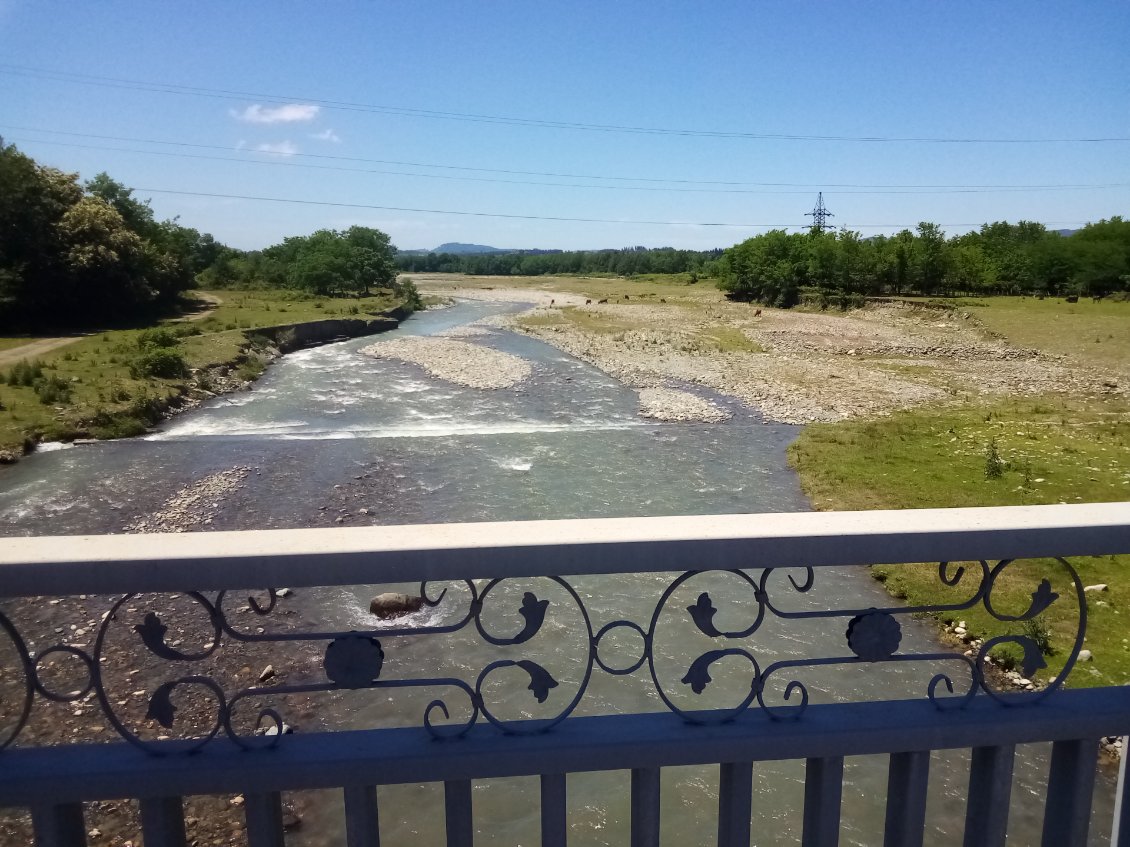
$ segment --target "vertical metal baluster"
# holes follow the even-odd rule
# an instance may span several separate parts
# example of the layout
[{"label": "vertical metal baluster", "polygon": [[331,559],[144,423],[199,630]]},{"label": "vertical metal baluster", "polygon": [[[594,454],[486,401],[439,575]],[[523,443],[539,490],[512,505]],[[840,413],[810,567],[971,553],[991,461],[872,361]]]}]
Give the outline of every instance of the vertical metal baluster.
[{"label": "vertical metal baluster", "polygon": [[1127,758],[1130,753],[1130,737],[1123,736],[1122,743],[1111,837],[1111,847],[1130,847],[1130,803],[1126,802],[1127,780]]},{"label": "vertical metal baluster", "polygon": [[921,847],[923,842],[930,759],[929,750],[891,754],[890,758],[884,843],[885,847]]},{"label": "vertical metal baluster", "polygon": [[631,847],[658,847],[660,824],[660,770],[656,768],[644,768],[631,770]]},{"label": "vertical metal baluster", "polygon": [[182,798],[178,796],[173,797],[143,798],[140,802],[140,814],[143,834],[146,847],[186,847],[186,836]]},{"label": "vertical metal baluster", "polygon": [[1011,746],[973,748],[971,761],[964,840],[964,847],[1004,847],[1007,833],[1015,748]]},{"label": "vertical metal baluster", "polygon": [[445,781],[445,804],[447,843],[448,847],[473,847],[472,794],[472,786],[470,780]]},{"label": "vertical metal baluster", "polygon": [[720,763],[719,780],[718,840],[719,847],[749,847],[751,838],[752,774],[752,764],[748,762],[742,763]]},{"label": "vertical metal baluster", "polygon": [[1099,744],[1094,740],[1056,741],[1053,746],[1047,790],[1042,841],[1043,847],[1082,847],[1086,844]]},{"label": "vertical metal baluster", "polygon": [[83,809],[81,803],[67,803],[63,804],[38,806],[31,808],[32,818],[36,847],[84,847],[86,839]]},{"label": "vertical metal baluster", "polygon": [[377,799],[375,786],[364,785],[360,786],[345,786],[344,795],[347,847],[379,847],[380,841]]},{"label": "vertical metal baluster", "polygon": [[802,847],[834,847],[838,844],[840,827],[843,771],[843,757],[827,757],[823,758],[809,758],[806,762],[805,793],[803,819]]},{"label": "vertical metal baluster", "polygon": [[281,795],[278,791],[258,794],[245,793],[245,815],[248,837],[248,847],[284,847],[284,836],[282,822],[282,810]]},{"label": "vertical metal baluster", "polygon": [[558,774],[542,774],[541,779],[541,847],[565,847],[567,840],[566,777],[563,772]]}]

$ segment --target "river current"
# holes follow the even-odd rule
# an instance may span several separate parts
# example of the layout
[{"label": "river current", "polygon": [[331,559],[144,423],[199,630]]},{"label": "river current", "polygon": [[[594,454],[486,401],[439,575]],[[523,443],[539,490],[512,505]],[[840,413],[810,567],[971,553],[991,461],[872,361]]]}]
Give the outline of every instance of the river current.
[{"label": "river current", "polygon": [[[799,428],[763,422],[746,409],[724,424],[668,424],[639,419],[635,394],[594,368],[534,339],[501,330],[475,340],[530,360],[534,377],[512,390],[482,391],[437,381],[415,366],[367,357],[357,352],[373,339],[357,339],[284,356],[249,392],[221,397],[142,438],[45,450],[0,472],[0,535],[114,533],[202,476],[239,465],[255,468],[247,483],[231,494],[210,525],[214,530],[346,525],[797,511],[810,508],[784,455]],[[626,844],[630,827],[627,772],[570,775],[568,779],[571,845]],[[663,772],[662,839],[665,845],[712,844],[716,833],[717,768],[669,768]],[[474,784],[477,845],[538,844],[538,782],[533,777]],[[925,696],[928,680],[943,668],[906,663],[827,670],[804,679],[815,702]],[[754,845],[799,844],[804,762],[758,764],[754,769]],[[473,679],[499,654],[470,630],[448,636],[404,638],[385,648],[389,669]],[[440,844],[443,840],[443,786],[396,786],[380,789],[382,845]],[[646,624],[671,575],[640,574],[571,579],[596,627],[622,617]],[[859,756],[846,762],[841,844],[868,845],[882,842],[886,761]],[[956,844],[963,829],[969,752],[935,753],[931,768],[927,844]],[[812,591],[799,596],[778,573],[771,585],[782,606],[793,609],[885,606],[892,601],[864,571],[821,570]],[[838,618],[765,626],[747,645],[754,653],[775,659],[843,655],[844,621]],[[1038,844],[1047,762],[1045,748],[1019,750],[1011,810],[1010,844]],[[662,710],[650,678],[643,669],[625,678],[596,672],[577,714]],[[567,691],[584,673],[576,617],[552,614],[530,648]],[[365,691],[336,716],[350,727],[418,723],[433,691],[398,698]],[[707,575],[680,588],[669,605],[679,611],[708,589],[719,608],[718,623],[741,629],[755,603],[752,592],[732,577]],[[328,629],[373,628],[367,609],[374,587],[321,590],[303,600]],[[308,847],[344,844],[338,799],[328,791],[324,801],[307,804],[302,828],[288,836],[288,843]],[[493,303],[461,303],[408,319],[396,333],[430,335],[518,306]],[[673,692],[694,655],[691,635],[676,624],[655,646]],[[569,609],[568,599],[544,579],[510,587],[497,601],[504,630],[525,589],[551,599],[551,609]],[[718,664],[710,694],[720,705],[748,690],[749,674],[740,664]],[[522,683],[494,690],[500,712],[516,717],[542,714]],[[418,625],[453,623],[467,608],[454,588],[444,603],[415,617]],[[1111,810],[1112,783],[1105,775],[1098,782],[1092,842],[1100,844]],[[905,620],[901,652],[933,652],[939,649],[926,628]],[[683,705],[699,705],[684,691]]]}]

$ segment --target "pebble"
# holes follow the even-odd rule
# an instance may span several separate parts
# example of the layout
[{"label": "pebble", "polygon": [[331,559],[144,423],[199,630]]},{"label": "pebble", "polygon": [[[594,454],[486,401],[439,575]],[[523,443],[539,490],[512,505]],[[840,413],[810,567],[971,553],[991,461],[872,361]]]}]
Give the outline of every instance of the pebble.
[{"label": "pebble", "polygon": [[272,665],[268,664],[261,672],[258,678],[260,682],[265,682],[276,676],[276,672]]},{"label": "pebble", "polygon": [[181,532],[210,524],[219,514],[223,500],[242,485],[253,469],[246,466],[238,466],[212,474],[180,489],[162,507],[147,518],[140,518],[123,528],[126,532],[145,533]]}]

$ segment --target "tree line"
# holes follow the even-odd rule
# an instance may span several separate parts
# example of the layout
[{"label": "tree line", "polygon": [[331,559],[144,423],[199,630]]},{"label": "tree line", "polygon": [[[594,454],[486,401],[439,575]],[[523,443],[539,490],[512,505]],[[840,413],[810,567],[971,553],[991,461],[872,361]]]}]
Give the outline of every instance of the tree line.
[{"label": "tree line", "polygon": [[172,305],[183,290],[193,286],[195,275],[211,264],[220,246],[211,236],[169,221],[157,221],[148,205],[133,198],[132,192],[103,173],[82,184],[76,175],[41,165],[0,138],[0,327],[69,327],[118,322],[158,313]]},{"label": "tree line", "polygon": [[416,253],[401,253],[396,258],[396,265],[402,272],[449,272],[475,275],[526,276],[557,274],[589,275],[596,274],[627,276],[642,274],[663,274],[690,273],[700,277],[714,275],[714,265],[723,253],[721,249],[705,251],[681,250],[669,247],[650,248],[638,247],[585,251],[519,251],[478,254]]},{"label": "tree line", "polygon": [[0,329],[30,329],[97,327],[147,320],[174,310],[183,292],[192,288],[294,288],[320,296],[367,295],[372,287],[393,289],[411,309],[419,307],[419,297],[410,280],[397,281],[394,248],[387,234],[375,229],[354,226],[343,232],[321,230],[308,236],[286,238],[283,242],[259,251],[243,251],[218,243],[213,236],[168,220],[158,221],[148,203],[134,198],[132,190],[102,173],[81,184],[77,176],[43,165],[0,139]]},{"label": "tree line", "polygon": [[1048,230],[1041,224],[1027,221],[990,223],[973,232],[947,239],[938,224],[921,222],[915,230],[865,239],[851,231],[790,233],[778,229],[753,237],[725,251],[717,265],[719,284],[733,298],[787,307],[809,298],[822,307],[854,305],[867,296],[906,295],[938,296],[1012,294],[1055,295],[1100,297],[1130,289],[1130,223],[1117,216],[1086,226],[1067,236]]},{"label": "tree line", "polygon": [[398,278],[394,261],[395,251],[388,235],[376,229],[354,225],[345,231],[320,230],[308,236],[288,237],[280,243],[258,251],[243,251],[228,247],[221,248],[212,264],[200,273],[198,279],[200,286],[206,288],[292,288],[323,296],[368,296],[372,288],[388,289],[404,298],[411,308],[419,308],[419,296],[410,279]]}]

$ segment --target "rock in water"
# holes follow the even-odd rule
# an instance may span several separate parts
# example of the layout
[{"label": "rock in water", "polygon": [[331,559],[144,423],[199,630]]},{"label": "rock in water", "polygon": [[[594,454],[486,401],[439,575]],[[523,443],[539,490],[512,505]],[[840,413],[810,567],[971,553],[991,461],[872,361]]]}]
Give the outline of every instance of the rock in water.
[{"label": "rock in water", "polygon": [[370,612],[380,618],[387,619],[404,615],[418,611],[423,606],[423,598],[418,596],[412,596],[401,593],[390,592],[378,595],[371,600],[370,607]]}]

